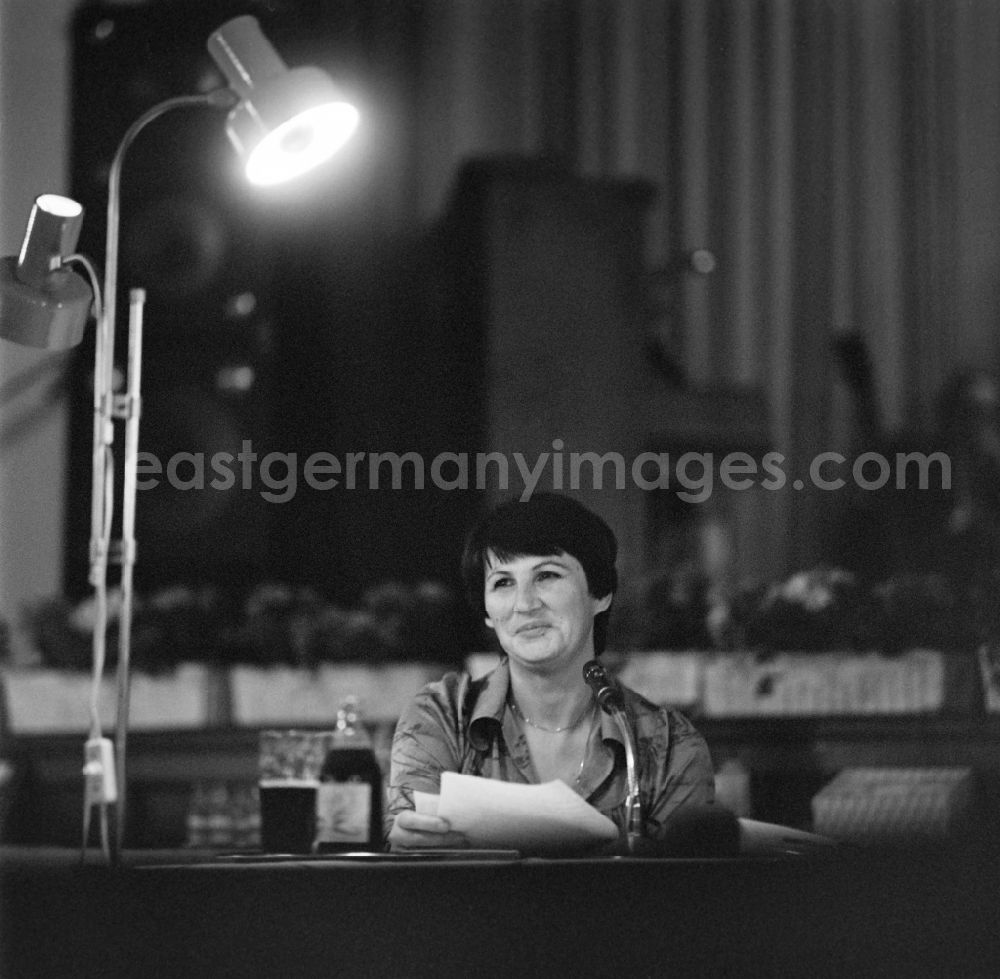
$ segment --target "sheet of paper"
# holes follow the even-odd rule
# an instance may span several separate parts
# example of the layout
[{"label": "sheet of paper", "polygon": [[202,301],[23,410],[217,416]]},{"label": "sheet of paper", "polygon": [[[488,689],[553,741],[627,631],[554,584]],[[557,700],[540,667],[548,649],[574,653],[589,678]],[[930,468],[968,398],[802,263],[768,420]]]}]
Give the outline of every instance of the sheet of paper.
[{"label": "sheet of paper", "polygon": [[516,784],[445,771],[442,776],[440,796],[435,797],[419,792],[413,793],[417,812],[431,812],[436,800],[437,814],[448,819],[454,829],[465,834],[473,847],[511,847],[525,853],[567,850],[615,840],[619,834],[613,822],[593,808],[562,781],[557,780],[539,785]]},{"label": "sheet of paper", "polygon": [[414,790],[413,795],[414,807],[416,812],[427,815],[438,815],[438,810],[439,796],[431,793]]}]

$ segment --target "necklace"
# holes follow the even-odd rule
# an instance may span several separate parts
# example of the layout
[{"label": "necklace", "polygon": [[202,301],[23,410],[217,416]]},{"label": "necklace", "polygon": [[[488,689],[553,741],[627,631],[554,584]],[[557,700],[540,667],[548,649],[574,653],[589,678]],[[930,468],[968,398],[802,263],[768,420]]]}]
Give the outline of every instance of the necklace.
[{"label": "necklace", "polygon": [[582,721],[589,711],[591,711],[594,703],[593,699],[588,700],[579,714],[569,723],[560,727],[552,728],[546,727],[533,721],[526,715],[522,711],[512,697],[508,699],[512,710],[525,722],[532,727],[547,733],[560,733],[569,730],[575,729]]}]

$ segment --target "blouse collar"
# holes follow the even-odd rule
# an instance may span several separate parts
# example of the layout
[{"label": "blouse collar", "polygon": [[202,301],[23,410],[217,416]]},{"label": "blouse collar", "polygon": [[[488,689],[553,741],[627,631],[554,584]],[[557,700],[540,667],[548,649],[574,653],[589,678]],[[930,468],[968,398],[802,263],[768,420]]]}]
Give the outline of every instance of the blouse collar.
[{"label": "blouse collar", "polygon": [[[502,656],[498,665],[476,682],[481,686],[472,708],[469,729],[470,740],[477,750],[486,751],[492,739],[491,733],[502,726],[507,704],[510,686],[510,674],[508,657]],[[614,741],[622,744],[621,732],[615,719],[602,709],[601,714],[601,736],[604,741]]]}]

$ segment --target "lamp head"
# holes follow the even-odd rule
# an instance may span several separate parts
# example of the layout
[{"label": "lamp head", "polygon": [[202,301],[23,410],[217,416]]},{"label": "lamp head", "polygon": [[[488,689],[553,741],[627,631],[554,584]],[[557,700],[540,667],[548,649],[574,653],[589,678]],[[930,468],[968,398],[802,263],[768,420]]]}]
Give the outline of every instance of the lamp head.
[{"label": "lamp head", "polygon": [[92,293],[85,280],[64,265],[64,259],[74,251],[79,236],[83,213],[82,206],[69,198],[46,193],[34,201],[19,256],[0,259],[0,337],[22,345],[51,350],[67,349],[78,344],[82,338],[90,313]]},{"label": "lamp head", "polygon": [[248,180],[259,185],[277,184],[293,178],[327,160],[352,136],[359,119],[357,109],[343,99],[329,76],[319,68],[308,66],[289,69],[262,33],[255,17],[246,14],[226,22],[208,38],[207,49],[239,100],[228,116],[227,131],[232,144],[244,159]]}]

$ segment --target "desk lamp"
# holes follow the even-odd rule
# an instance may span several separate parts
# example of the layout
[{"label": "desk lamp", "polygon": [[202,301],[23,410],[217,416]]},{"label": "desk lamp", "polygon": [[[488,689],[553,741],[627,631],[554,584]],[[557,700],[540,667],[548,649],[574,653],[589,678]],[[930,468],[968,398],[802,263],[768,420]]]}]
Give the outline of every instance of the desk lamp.
[{"label": "desk lamp", "polygon": [[[133,568],[137,551],[134,535],[144,289],[130,290],[128,361],[125,394],[116,394],[113,387],[121,173],[125,154],[137,135],[152,121],[171,109],[198,106],[228,110],[227,134],[244,162],[247,179],[258,186],[275,185],[305,173],[329,158],[351,137],[360,119],[355,108],[341,97],[328,74],[313,66],[288,68],[263,34],[255,17],[247,15],[228,20],[208,38],[207,49],[228,85],[207,93],[169,98],[146,111],[127,130],[117,148],[109,173],[103,297],[92,267],[84,256],[73,253],[82,223],[83,207],[68,198],[46,194],[35,200],[19,257],[0,262],[0,337],[21,344],[51,350],[65,349],[81,342],[92,304],[96,318],[90,574],[96,609],[93,645],[94,686],[91,701],[91,731],[85,747],[84,850],[88,841],[90,812],[100,807],[103,850],[114,864],[120,859],[125,826],[126,744],[129,706]],[[107,626],[107,567],[110,561],[121,565],[121,601],[116,682],[117,706],[114,744],[101,736],[97,694],[104,663]],[[113,488],[113,420],[125,420],[121,539],[111,540]],[[108,843],[107,805],[115,803],[114,839]],[[68,266],[77,261],[85,266],[90,284]]]}]

